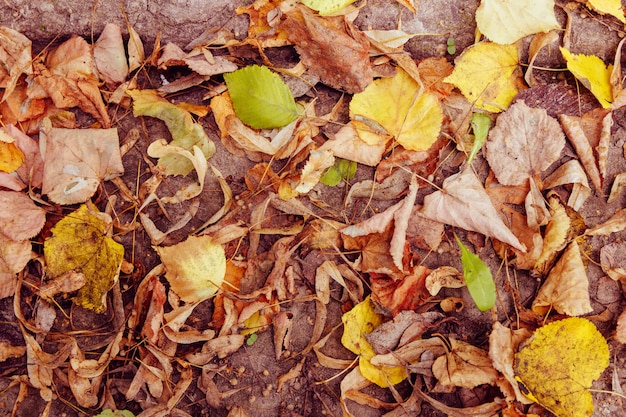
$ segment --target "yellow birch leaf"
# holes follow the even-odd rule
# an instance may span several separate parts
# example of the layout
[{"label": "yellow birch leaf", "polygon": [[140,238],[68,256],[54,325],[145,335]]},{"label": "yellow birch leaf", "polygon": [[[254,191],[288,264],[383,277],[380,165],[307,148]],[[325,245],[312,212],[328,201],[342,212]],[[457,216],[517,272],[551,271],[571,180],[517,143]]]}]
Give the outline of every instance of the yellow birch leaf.
[{"label": "yellow birch leaf", "polygon": [[71,271],[83,273],[87,281],[84,287],[80,289],[74,301],[77,305],[100,313],[106,310],[106,294],[113,286],[118,277],[119,269],[123,260],[124,250],[123,246],[106,235],[111,226],[112,220],[107,214],[98,212],[96,208],[85,205],[81,205],[79,209],[63,218],[51,229],[52,235],[44,243],[44,255],[49,276],[54,278]]},{"label": "yellow birch leaf", "polygon": [[604,108],[610,108],[613,100],[610,79],[613,67],[611,64],[607,65],[598,57],[593,55],[573,54],[566,49],[561,47],[560,49],[563,56],[567,63],[567,68],[597,99]]},{"label": "yellow birch leaf", "polygon": [[344,325],[344,332],[341,341],[344,347],[356,354],[360,355],[359,362],[359,369],[363,376],[370,381],[384,388],[390,384],[394,385],[402,381],[406,378],[406,370],[402,367],[377,367],[369,361],[376,355],[373,348],[366,338],[365,335],[370,333],[382,323],[383,319],[381,315],[377,314],[374,310],[375,307],[369,296],[364,301],[358,304],[351,310],[345,313],[342,317],[342,321]]},{"label": "yellow birch leaf", "polygon": [[455,61],[456,66],[452,74],[445,78],[444,82],[452,83],[459,88],[464,96],[477,107],[492,112],[501,112],[508,106],[519,89],[519,80],[518,57],[516,45],[501,45],[491,42],[481,42],[466,49]]},{"label": "yellow birch leaf", "polygon": [[185,241],[169,247],[155,247],[167,271],[166,278],[170,284],[172,290],[184,301],[190,303],[199,302],[212,296],[223,283],[226,271],[226,260],[224,250],[221,245],[214,242],[209,235],[189,236]]},{"label": "yellow birch leaf", "polygon": [[602,14],[607,14],[611,15],[615,17],[623,23],[626,23],[626,20],[622,6],[621,0],[587,0],[587,4],[596,11]]},{"label": "yellow birch leaf", "polygon": [[12,142],[4,142],[0,137],[0,171],[9,173],[13,172],[19,168],[22,164],[24,159],[24,155],[22,151]]},{"label": "yellow birch leaf", "polygon": [[492,0],[482,0],[476,12],[476,21],[479,30],[491,40],[500,44],[512,44],[523,37],[540,32],[547,32],[553,29],[560,29],[554,10],[554,0],[520,0],[514,1]]},{"label": "yellow birch leaf", "polygon": [[350,104],[350,115],[357,129],[359,137],[369,145],[376,145],[389,139],[388,134],[394,137],[398,143],[408,150],[426,150],[436,141],[443,121],[443,113],[435,95],[427,92],[421,94],[419,84],[407,73],[399,67],[395,76],[391,78],[383,78],[376,80],[363,91],[354,95]]},{"label": "yellow birch leaf", "polygon": [[515,356],[515,371],[517,376],[538,403],[559,417],[589,417],[593,412],[593,400],[589,390],[593,381],[600,376],[609,363],[609,351],[607,343],[591,321],[583,318],[568,318],[553,322],[536,330],[524,347]]}]

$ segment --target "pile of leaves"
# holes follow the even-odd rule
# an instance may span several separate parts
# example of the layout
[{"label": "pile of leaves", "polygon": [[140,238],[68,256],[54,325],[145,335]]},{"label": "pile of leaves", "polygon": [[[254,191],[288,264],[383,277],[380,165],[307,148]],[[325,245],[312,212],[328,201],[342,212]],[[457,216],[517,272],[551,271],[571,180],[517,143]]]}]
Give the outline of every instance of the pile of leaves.
[{"label": "pile of leaves", "polygon": [[[187,49],[157,41],[147,57],[140,36],[129,26],[126,42],[119,27],[109,23],[93,45],[77,35],[34,56],[30,40],[12,29],[0,27],[0,112],[0,298],[13,300],[13,323],[0,336],[2,369],[21,389],[13,410],[24,400],[27,386],[37,388],[49,414],[54,400],[70,390],[72,403],[82,411],[132,409],[142,416],[189,415],[182,407],[187,390],[194,381],[210,407],[220,408],[232,393],[218,390],[219,362],[272,327],[276,361],[292,350],[293,318],[285,303],[314,303],[315,316],[311,339],[289,358],[304,358],[278,380],[278,388],[301,375],[305,357],[341,374],[339,401],[344,416],[353,416],[353,402],[387,410],[387,416],[417,415],[425,402],[446,415],[531,416],[545,408],[558,416],[590,416],[594,408],[590,388],[610,363],[609,345],[590,319],[611,325],[607,333],[619,344],[626,343],[626,313],[608,318],[592,307],[586,267],[595,262],[612,280],[626,282],[626,243],[614,239],[594,253],[590,241],[599,236],[608,239],[626,228],[626,211],[620,209],[589,226],[580,214],[588,200],[610,187],[609,203],[620,200],[625,174],[611,171],[617,158],[613,125],[626,101],[619,43],[613,64],[568,50],[569,28],[558,23],[553,1],[515,2],[483,1],[475,16],[481,36],[453,61],[437,56],[417,62],[402,48],[415,35],[398,29],[361,31],[353,22],[362,7],[349,0],[257,1],[236,11],[251,18],[247,37],[237,40],[231,32],[217,31],[193,42]],[[564,65],[562,82],[546,84],[534,62],[541,52],[558,44]],[[323,352],[332,335],[330,303],[342,304],[341,344],[356,355],[355,361],[331,357]],[[458,314],[465,308],[489,323],[488,340],[464,339]],[[584,6],[611,22],[626,22],[619,1],[591,2],[586,6],[568,4],[565,13],[579,13]],[[233,181],[211,157],[222,151],[250,166],[241,182]],[[441,393],[489,391],[478,404],[450,405]],[[161,119],[169,132],[169,138],[150,137],[144,120]],[[386,403],[364,389],[372,384],[388,389],[395,401]],[[178,93],[201,91],[199,104],[175,100]],[[88,320],[91,332],[74,332],[78,317]],[[119,131],[132,112],[132,126],[120,140]],[[197,308],[209,313],[204,323],[192,319]],[[323,107],[320,90],[337,91]],[[616,372],[612,390],[624,397]],[[409,380],[408,397],[395,387]],[[294,61],[274,59],[286,49]],[[340,194],[340,208],[324,198]],[[455,53],[453,39],[444,39],[449,53]],[[231,415],[248,415],[244,407],[236,407]],[[398,1],[414,14],[413,1]],[[137,254],[135,243],[149,240]]]}]

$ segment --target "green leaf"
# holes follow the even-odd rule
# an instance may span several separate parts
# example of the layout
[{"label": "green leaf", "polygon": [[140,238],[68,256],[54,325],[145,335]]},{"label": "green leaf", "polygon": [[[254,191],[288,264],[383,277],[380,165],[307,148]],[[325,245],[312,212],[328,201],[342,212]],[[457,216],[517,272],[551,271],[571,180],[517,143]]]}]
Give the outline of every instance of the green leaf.
[{"label": "green leaf", "polygon": [[491,123],[491,119],[486,114],[480,113],[473,113],[471,121],[472,128],[474,133],[474,141],[472,149],[468,158],[468,164],[470,164],[475,156],[482,147],[486,140],[489,130]]},{"label": "green leaf", "polygon": [[344,159],[336,158],[334,165],[326,170],[320,179],[320,182],[328,186],[336,186],[343,180],[349,180],[354,178],[356,172],[357,166],[356,162]]},{"label": "green leaf", "polygon": [[99,414],[93,417],[135,417],[135,416],[131,411],[125,410],[117,410],[105,409]]},{"label": "green leaf", "polygon": [[323,16],[335,13],[341,10],[351,4],[357,0],[301,0],[301,2],[311,9],[319,12],[319,14]]},{"label": "green leaf", "polygon": [[246,341],[246,343],[248,346],[252,346],[256,341],[258,337],[259,336],[255,333],[252,333],[248,338]]},{"label": "green leaf", "polygon": [[490,309],[495,305],[496,297],[496,290],[494,281],[489,267],[476,255],[469,251],[455,234],[455,238],[462,252],[461,259],[464,277],[470,294],[480,311],[486,311]]},{"label": "green leaf", "polygon": [[264,66],[253,65],[223,75],[228,88],[235,112],[242,121],[249,126],[256,129],[268,129],[282,127],[290,123],[299,116],[298,108],[289,89],[279,76]]}]

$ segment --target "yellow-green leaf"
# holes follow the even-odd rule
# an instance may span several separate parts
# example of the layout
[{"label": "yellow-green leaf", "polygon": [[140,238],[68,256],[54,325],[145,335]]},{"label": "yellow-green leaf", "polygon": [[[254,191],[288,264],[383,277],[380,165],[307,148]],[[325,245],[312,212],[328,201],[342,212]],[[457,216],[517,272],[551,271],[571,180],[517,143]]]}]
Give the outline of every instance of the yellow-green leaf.
[{"label": "yellow-green leaf", "polygon": [[538,329],[522,349],[515,356],[515,371],[517,376],[538,403],[559,417],[589,417],[593,412],[593,400],[589,390],[593,381],[599,377],[609,364],[609,349],[606,341],[592,322],[586,319],[573,317],[553,322]]},{"label": "yellow-green leaf", "polygon": [[[165,122],[172,136],[171,145],[180,147],[192,152],[194,145],[198,147],[208,160],[216,151],[214,143],[209,138],[201,125],[194,122],[189,112],[159,96],[156,90],[130,90],[126,92],[133,98],[133,113],[135,117],[142,116],[148,116],[157,118]],[[159,158],[159,165],[164,167],[167,175],[186,175],[193,170],[193,163],[187,158],[176,153],[172,153]]]},{"label": "yellow-green leaf", "polygon": [[74,302],[79,306],[93,310],[98,313],[106,311],[106,294],[113,286],[118,276],[119,269],[123,259],[124,247],[106,235],[111,226],[111,217],[104,213],[100,213],[95,207],[89,207],[82,205],[79,209],[63,218],[51,229],[52,235],[44,243],[44,254],[48,275],[54,278],[71,271],[82,273],[86,279],[86,285],[79,290]]},{"label": "yellow-green leaf", "polygon": [[155,248],[166,268],[166,278],[170,284],[171,288],[183,301],[191,303],[207,299],[213,295],[223,283],[226,271],[226,260],[224,250],[220,244],[213,242],[209,235],[190,236],[183,242],[172,246]]},{"label": "yellow-green leaf", "polygon": [[341,341],[344,346],[355,354],[360,355],[359,362],[359,368],[362,375],[370,381],[382,387],[386,387],[390,384],[394,385],[402,381],[406,378],[406,370],[402,367],[389,368],[385,367],[381,368],[374,366],[370,361],[375,355],[373,348],[366,338],[365,335],[370,333],[382,323],[383,319],[381,315],[377,314],[374,310],[375,307],[369,296],[364,301],[358,304],[351,310],[345,313],[342,317],[342,321],[344,325],[344,332]]},{"label": "yellow-green leaf", "polygon": [[455,85],[470,102],[474,103],[476,107],[493,112],[500,112],[507,108],[513,98],[518,93],[520,82],[519,83],[518,57],[516,45],[501,45],[491,42],[482,42],[465,49],[461,55],[454,61],[456,65],[451,75],[445,78],[444,81]]},{"label": "yellow-green leaf", "polygon": [[375,145],[390,138],[390,134],[398,143],[408,150],[426,150],[437,140],[443,120],[443,114],[437,98],[434,94],[422,92],[417,82],[399,67],[395,76],[391,78],[383,78],[376,80],[363,91],[354,95],[350,103],[350,114],[359,136],[364,141],[370,145]]},{"label": "yellow-green leaf", "polygon": [[463,274],[470,294],[480,311],[486,311],[490,309],[495,305],[496,297],[496,287],[490,269],[478,256],[471,252],[466,248],[455,234],[455,238],[462,252],[461,258],[463,269]]},{"label": "yellow-green leaf", "polygon": [[355,2],[357,0],[301,0],[301,2],[311,9],[319,12],[321,16],[333,14],[343,9],[349,5]]},{"label": "yellow-green leaf", "polygon": [[608,66],[598,57],[593,55],[573,54],[566,49],[561,47],[560,50],[567,63],[567,68],[598,100],[604,108],[609,108],[613,100],[610,79],[611,74],[614,66],[610,64]]}]

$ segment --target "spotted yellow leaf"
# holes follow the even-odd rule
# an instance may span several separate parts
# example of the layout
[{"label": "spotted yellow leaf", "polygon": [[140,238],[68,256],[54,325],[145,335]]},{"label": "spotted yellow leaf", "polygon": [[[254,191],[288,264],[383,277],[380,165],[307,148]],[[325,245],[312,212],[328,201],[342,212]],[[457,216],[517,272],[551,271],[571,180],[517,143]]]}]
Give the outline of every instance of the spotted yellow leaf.
[{"label": "spotted yellow leaf", "polygon": [[113,286],[118,277],[119,269],[123,259],[124,247],[106,234],[111,228],[112,221],[109,215],[100,212],[93,206],[82,205],[79,209],[63,218],[51,229],[52,235],[44,243],[44,254],[48,275],[52,278],[60,276],[71,271],[82,273],[86,279],[86,284],[78,291],[78,295],[74,299],[74,303],[99,313],[106,311],[106,294]]},{"label": "spotted yellow leaf", "polygon": [[583,318],[573,317],[553,322],[538,329],[515,356],[515,363],[514,367],[517,377],[530,392],[531,398],[559,417],[587,417],[592,415],[594,409],[592,396],[589,391],[593,381],[599,377],[609,364],[609,349],[606,341],[592,322]]}]

